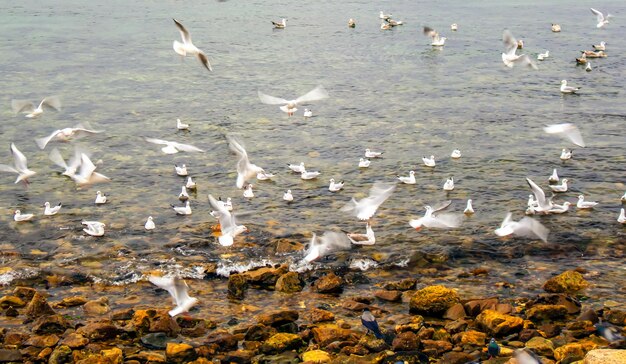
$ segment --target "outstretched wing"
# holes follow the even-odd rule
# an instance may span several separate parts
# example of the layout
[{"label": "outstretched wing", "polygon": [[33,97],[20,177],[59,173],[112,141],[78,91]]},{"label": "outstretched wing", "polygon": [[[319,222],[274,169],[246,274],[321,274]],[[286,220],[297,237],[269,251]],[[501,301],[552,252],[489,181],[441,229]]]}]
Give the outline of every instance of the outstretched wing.
[{"label": "outstretched wing", "polygon": [[181,34],[181,37],[184,43],[189,44],[187,43],[191,43],[191,37],[189,33],[186,29],[180,22],[175,19],[172,20],[175,22],[175,23]]},{"label": "outstretched wing", "polygon": [[45,105],[46,105],[55,109],[58,111],[62,110],[61,109],[61,102],[58,96],[49,96],[45,98],[42,101],[40,106]]},{"label": "outstretched wing", "polygon": [[315,88],[304,95],[301,96],[296,99],[297,104],[310,102],[313,101],[321,100],[329,97],[328,93],[327,92],[324,88],[324,87],[320,85]]},{"label": "outstretched wing", "polygon": [[287,104],[290,102],[288,100],[281,98],[275,97],[265,94],[260,91],[258,91],[258,96],[261,102],[265,104],[274,105],[282,105]]},{"label": "outstretched wing", "polygon": [[17,114],[24,111],[27,112],[32,112],[34,109],[34,105],[31,101],[25,100],[12,100],[11,102],[11,106],[14,114]]},{"label": "outstretched wing", "polygon": [[598,23],[602,22],[604,19],[604,15],[599,11],[593,8],[590,8],[591,12],[595,15],[596,15]]}]

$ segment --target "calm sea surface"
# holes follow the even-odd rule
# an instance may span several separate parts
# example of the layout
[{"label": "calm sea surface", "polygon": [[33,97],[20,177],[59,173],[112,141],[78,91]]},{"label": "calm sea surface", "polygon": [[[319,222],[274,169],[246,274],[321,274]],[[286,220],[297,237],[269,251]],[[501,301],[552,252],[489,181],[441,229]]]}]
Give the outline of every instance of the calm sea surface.
[{"label": "calm sea surface", "polygon": [[[364,197],[374,181],[390,181],[415,169],[417,185],[400,185],[374,218],[377,244],[336,254],[334,259],[319,265],[367,262],[388,279],[415,274],[416,269],[442,265],[458,273],[480,266],[490,266],[492,281],[510,281],[525,290],[538,291],[544,279],[566,268],[583,267],[593,273],[595,295],[623,299],[625,228],[616,222],[626,185],[626,96],[626,2],[605,0],[592,6],[615,15],[608,27],[597,29],[587,2],[579,1],[400,1],[386,2],[324,1],[108,1],[19,1],[0,4],[0,71],[2,82],[0,96],[0,163],[13,163],[8,146],[14,141],[37,174],[28,188],[13,183],[15,175],[0,173],[0,284],[44,270],[81,273],[96,281],[125,285],[134,283],[150,270],[183,271],[187,277],[201,277],[196,267],[211,261],[227,269],[250,264],[296,262],[303,253],[275,255],[276,238],[285,237],[306,244],[312,234],[332,230],[364,231],[364,224],[338,210],[353,196]],[[574,202],[580,193],[601,204],[594,210],[537,218],[551,230],[547,244],[526,239],[498,239],[493,232],[509,210],[517,221],[523,216],[529,190],[524,177],[529,177],[545,188],[553,168],[571,181],[571,189],[554,200]],[[105,132],[76,142],[86,147],[112,182],[78,190],[47,157],[54,146],[68,159],[73,145],[54,142],[41,152],[33,139],[84,122]],[[231,198],[249,232],[237,238],[233,247],[221,247],[212,235],[207,194]],[[246,201],[234,186],[236,157],[228,151],[225,134],[234,134],[244,141],[252,162],[278,175],[272,181],[254,182],[255,198]],[[450,212],[461,213],[470,197],[477,212],[457,230],[412,230],[407,221],[423,214],[423,206],[451,199]],[[316,116],[304,121],[301,108],[291,119],[274,106],[261,104],[256,91],[291,99],[324,85],[331,98],[308,105]],[[538,63],[539,71],[505,68],[501,61],[502,31],[508,29],[526,44],[523,51],[532,57],[549,49],[551,58]],[[193,58],[182,59],[172,51],[172,40],[181,40],[172,18],[182,21],[215,68],[210,74]],[[574,145],[542,132],[544,125],[567,122],[578,125],[588,145],[574,150],[574,158],[564,163],[558,159],[562,148]],[[11,99],[39,100],[48,95],[60,95],[64,107],[33,120],[11,114]],[[174,163],[185,163],[200,187],[191,197],[193,216],[176,216],[172,209],[184,179],[174,174]],[[207,153],[166,155],[143,137],[151,137],[194,144]],[[594,69],[590,74],[573,62],[581,51],[606,40],[609,58],[590,61]],[[319,179],[305,182],[286,168],[286,164],[301,162],[322,173]],[[81,230],[81,220],[99,220],[107,225],[104,238],[87,237]],[[433,49],[420,29],[427,24],[449,38],[443,49]],[[385,152],[367,169],[356,168],[365,147]],[[380,31],[379,9],[406,23],[391,31]],[[478,294],[490,291],[490,287],[455,280],[447,284]],[[43,217],[43,202],[64,203],[59,216]],[[559,86],[562,79],[582,88],[580,95],[560,95]],[[12,211],[37,214],[32,223],[14,223]],[[345,190],[334,194],[327,191],[329,178],[346,181]],[[438,160],[434,170],[423,166],[420,157],[433,154]],[[142,228],[148,215],[153,216],[158,229],[150,234]],[[109,204],[93,205],[97,189],[109,195]],[[456,190],[446,194],[441,187],[450,175],[456,180]],[[269,20],[289,19],[286,30],[273,30]],[[191,125],[191,132],[177,132],[176,117]],[[281,197],[288,188],[294,192],[295,202],[287,205]],[[456,147],[464,154],[458,161],[448,157]],[[559,23],[564,31],[552,34],[550,23]],[[345,26],[349,17],[358,21],[355,30]],[[460,24],[457,32],[449,31],[451,22]]]}]

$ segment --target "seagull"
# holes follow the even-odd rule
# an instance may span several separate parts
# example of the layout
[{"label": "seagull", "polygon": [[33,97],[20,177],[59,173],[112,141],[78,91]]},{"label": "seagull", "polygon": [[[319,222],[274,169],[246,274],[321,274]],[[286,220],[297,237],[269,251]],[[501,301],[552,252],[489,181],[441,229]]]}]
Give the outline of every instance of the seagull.
[{"label": "seagull", "polygon": [[189,124],[182,123],[180,119],[178,117],[177,119],[177,129],[180,130],[189,130]]},{"label": "seagull", "polygon": [[222,201],[221,197],[218,198],[218,203],[225,207],[227,211],[232,211],[233,209],[232,200],[229,196],[226,200],[227,201]]},{"label": "seagull", "polygon": [[243,193],[243,197],[246,198],[253,198],[254,196],[253,190],[252,189],[253,185],[252,184],[248,184],[245,188]]},{"label": "seagull", "polygon": [[494,231],[496,235],[502,237],[510,235],[514,235],[532,238],[538,238],[546,243],[549,230],[539,222],[529,217],[525,217],[517,222],[512,220],[512,213],[508,212],[500,227]]},{"label": "seagull", "polygon": [[562,149],[562,154],[561,152],[560,159],[563,160],[568,160],[572,158],[573,154],[572,150]]},{"label": "seagull", "polygon": [[211,195],[209,195],[209,202],[212,208],[215,212],[216,216],[219,221],[220,225],[221,234],[218,238],[218,242],[223,246],[230,246],[234,244],[234,238],[247,230],[246,226],[237,224],[234,214],[228,211],[228,209]]},{"label": "seagull", "polygon": [[79,124],[73,128],[65,128],[56,130],[46,137],[35,139],[36,142],[40,149],[44,149],[52,140],[67,142],[72,138],[79,138],[90,135],[103,132],[102,131],[86,129],[83,125]]},{"label": "seagull", "polygon": [[44,205],[45,206],[44,211],[44,215],[49,216],[50,216],[54,215],[58,213],[62,206],[62,202],[57,205],[53,207],[51,207],[50,203],[46,201]]},{"label": "seagull", "polygon": [[283,18],[280,22],[276,22],[272,21],[272,25],[273,24],[275,29],[282,29],[286,28],[286,22],[287,20]]},{"label": "seagull", "polygon": [[416,184],[415,172],[414,171],[410,171],[408,177],[404,176],[397,176],[398,180],[403,183],[406,184]]},{"label": "seagull", "polygon": [[189,176],[186,183],[185,187],[189,190],[196,190],[197,188],[197,183],[192,180],[191,176]]},{"label": "seagull", "polygon": [[370,166],[371,162],[370,160],[362,158],[360,158],[358,166],[360,168],[368,168]]},{"label": "seagull", "polygon": [[104,230],[105,224],[97,221],[82,221],[82,223],[81,224],[86,226],[87,227],[82,230],[89,235],[99,237],[104,235]]},{"label": "seagull", "polygon": [[444,229],[455,228],[459,227],[461,224],[461,215],[446,213],[435,216],[432,214],[436,211],[430,206],[425,206],[426,211],[423,217],[417,219],[413,219],[409,221],[409,225],[417,230],[419,230],[423,227]]},{"label": "seagull", "polygon": [[589,72],[592,71],[591,64],[590,62],[587,62],[585,69],[585,71]]},{"label": "seagull", "polygon": [[187,168],[185,164],[183,164],[180,166],[179,166],[175,164],[175,171],[178,176],[182,176],[183,177],[188,176],[188,173]]},{"label": "seagull", "polygon": [[203,152],[205,151],[192,145],[185,144],[169,141],[159,139],[151,138],[145,138],[146,141],[154,144],[165,145],[161,150],[166,154],[175,154],[179,152]]},{"label": "seagull", "polygon": [[330,180],[330,183],[328,189],[331,192],[336,192],[340,191],[343,187],[344,185],[344,181],[336,182],[335,181],[332,177]]},{"label": "seagull", "polygon": [[543,360],[536,355],[533,351],[527,348],[522,348],[524,349],[518,349],[514,351],[513,356],[519,364],[539,364],[543,363]]},{"label": "seagull", "polygon": [[17,148],[14,143],[11,143],[10,149],[14,159],[14,166],[0,164],[0,171],[5,172],[10,172],[19,174],[14,184],[16,184],[22,180],[27,186],[29,182],[28,179],[37,173],[29,169],[28,169],[26,157]]},{"label": "seagull", "polygon": [[25,100],[12,100],[11,104],[14,114],[17,114],[21,112],[29,113],[25,116],[28,118],[33,118],[38,116],[43,113],[43,105],[48,106],[55,109],[55,110],[60,111],[61,107],[61,103],[59,98],[55,96],[51,96],[44,98],[36,108],[32,102]]},{"label": "seagull", "polygon": [[374,245],[376,241],[374,232],[369,223],[369,221],[366,225],[366,234],[350,233],[346,233],[347,236],[351,243],[357,245]]},{"label": "seagull", "polygon": [[284,112],[285,112],[291,117],[296,110],[299,104],[303,104],[324,99],[329,97],[328,92],[323,88],[324,87],[320,85],[315,88],[307,93],[293,100],[288,100],[271,96],[265,94],[258,90],[258,96],[262,103],[272,105],[283,105],[279,108]]},{"label": "seagull", "polygon": [[383,152],[381,152],[373,151],[368,148],[366,149],[364,154],[365,158],[370,158],[368,159],[377,158],[382,158],[382,156]]},{"label": "seagull", "polygon": [[527,204],[528,208],[532,208],[533,209],[537,207],[538,205],[537,201],[534,199],[534,195],[530,193]]},{"label": "seagull", "polygon": [[[551,199],[546,199],[544,191],[535,183],[531,179],[527,178],[526,179],[535,197],[536,203],[535,207],[533,203],[533,208],[538,212],[547,213],[553,206]],[[529,208],[531,201],[529,199]]]},{"label": "seagull", "polygon": [[583,56],[586,58],[605,58],[609,56],[603,51],[593,51],[585,50],[581,52],[583,52]]},{"label": "seagull", "polygon": [[71,178],[76,174],[77,170],[81,165],[83,152],[78,148],[74,147],[74,155],[69,159],[67,163],[65,161],[58,150],[56,148],[52,149],[50,153],[49,158],[54,163],[60,167],[66,168],[62,174]]},{"label": "seagull", "polygon": [[294,164],[288,164],[288,166],[293,172],[297,173],[301,173],[306,170],[305,167],[304,162],[302,162],[298,165]]},{"label": "seagull", "polygon": [[585,51],[582,51],[582,54],[580,58],[575,58],[577,66],[578,65],[583,65],[588,63],[587,58]]},{"label": "seagull", "polygon": [[554,204],[552,208],[548,211],[548,213],[553,214],[560,214],[564,213],[568,211],[571,204],[571,203],[567,201],[560,205]]},{"label": "seagull", "polygon": [[401,21],[397,21],[390,18],[384,20],[392,27],[399,26],[399,25],[403,25],[403,22]]},{"label": "seagull", "polygon": [[198,299],[189,296],[188,291],[189,287],[183,279],[176,277],[167,277],[149,276],[149,281],[158,287],[167,291],[168,291],[171,296],[176,307],[168,312],[170,316],[174,317],[181,313],[188,312],[198,301]]},{"label": "seagull", "polygon": [[548,178],[549,183],[557,183],[559,182],[559,178],[557,172],[557,168],[553,169],[552,175]]},{"label": "seagull", "polygon": [[566,178],[564,178],[561,183],[561,185],[551,185],[549,186],[552,191],[555,192],[567,192],[568,190],[568,179]]},{"label": "seagull", "polygon": [[351,18],[350,18],[348,22],[348,27],[353,28],[355,28],[356,24],[355,20]]},{"label": "seagull", "polygon": [[626,203],[626,191],[622,197],[621,196],[621,201],[622,203]]},{"label": "seagull", "polygon": [[188,200],[189,198],[189,196],[187,192],[186,186],[181,186],[181,192],[178,196],[178,199],[183,202]]},{"label": "seagull", "polygon": [[192,42],[191,37],[189,33],[183,25],[175,19],[173,19],[180,32],[183,43],[174,40],[173,44],[173,48],[175,52],[183,57],[188,55],[193,56],[197,56],[199,60],[207,70],[212,71],[211,65],[207,57],[204,52],[196,47]]},{"label": "seagull", "polygon": [[152,216],[149,216],[144,226],[146,230],[154,230],[155,228],[156,227]]},{"label": "seagull", "polygon": [[517,55],[516,51],[518,48],[518,42],[507,29],[503,34],[503,42],[505,47],[505,51],[502,55],[502,60],[507,67],[512,68],[516,64],[521,64],[530,66],[534,69],[538,69],[535,63],[525,54]]},{"label": "seagull", "polygon": [[561,26],[558,24],[553,23],[551,26],[551,31],[554,32],[561,32]]},{"label": "seagull", "polygon": [[455,149],[451,154],[451,158],[456,159],[457,159],[461,158],[462,154],[461,156],[461,151],[457,149]]},{"label": "seagull", "polygon": [[458,26],[457,23],[452,23],[450,27],[452,31],[456,31],[458,30]]},{"label": "seagull", "polygon": [[452,191],[454,188],[454,184],[453,177],[449,177],[446,181],[443,186],[443,190],[446,191]]},{"label": "seagull", "polygon": [[289,202],[293,201],[293,196],[291,190],[287,190],[284,194],[283,196],[283,200]]},{"label": "seagull", "polygon": [[593,209],[597,204],[598,206],[598,202],[586,201],[584,199],[584,194],[583,196],[582,194],[578,196],[577,208],[580,209]]},{"label": "seagull", "polygon": [[81,163],[78,172],[71,175],[71,177],[77,185],[81,186],[88,185],[101,182],[106,182],[111,180],[108,177],[99,173],[95,172],[96,167],[90,159],[85,153],[81,153]]},{"label": "seagull", "polygon": [[100,191],[97,191],[96,193],[95,204],[105,204],[107,201],[107,196]]},{"label": "seagull", "polygon": [[606,49],[606,43],[605,41],[601,41],[599,45],[592,45],[595,51],[605,51]]},{"label": "seagull", "polygon": [[184,207],[180,207],[172,205],[171,205],[175,212],[179,215],[191,215],[192,213],[189,200],[187,200]]},{"label": "seagull", "polygon": [[15,210],[14,215],[14,221],[19,222],[30,221],[34,216],[34,214],[22,214],[20,210]]},{"label": "seagull", "polygon": [[387,23],[383,21],[382,23],[381,21],[381,24],[380,29],[383,30],[389,30],[393,28],[392,26]]},{"label": "seagull", "polygon": [[263,181],[268,180],[269,180],[276,175],[273,174],[268,172],[262,171],[264,172],[258,172],[256,176],[257,180]]},{"label": "seagull", "polygon": [[441,37],[438,32],[433,29],[429,27],[425,26],[423,30],[424,35],[431,37],[432,40],[431,45],[434,46],[444,46],[445,42],[447,38],[445,37]]},{"label": "seagull", "polygon": [[312,111],[309,109],[305,108],[304,110],[303,117],[306,118],[311,118],[312,116]]},{"label": "seagull", "polygon": [[491,338],[490,342],[488,345],[487,350],[489,355],[489,359],[499,356],[501,349],[499,345],[496,342],[495,338]]},{"label": "seagull", "polygon": [[383,339],[384,337],[380,330],[379,326],[375,318],[372,314],[368,308],[365,308],[361,316],[361,322],[367,330],[366,335],[371,331],[377,339]]},{"label": "seagull", "polygon": [[541,61],[542,61],[547,58],[549,58],[549,51],[547,50],[544,52],[546,53],[542,53],[538,54],[537,59]]},{"label": "seagull", "polygon": [[580,87],[575,87],[567,86],[567,80],[562,80],[561,83],[560,89],[561,93],[568,94],[573,94],[580,90]]},{"label": "seagull", "polygon": [[392,16],[392,14],[383,14],[385,13],[381,10],[379,13],[379,18],[383,20],[390,19]]},{"label": "seagull", "polygon": [[250,163],[248,155],[245,149],[241,143],[236,137],[232,136],[226,136],[229,143],[229,147],[234,153],[238,155],[239,159],[237,163],[237,173],[236,188],[243,188],[246,182],[253,177],[257,176],[260,173],[265,173],[264,169],[254,164]]},{"label": "seagull", "polygon": [[340,210],[344,212],[349,212],[355,215],[359,220],[368,220],[375,214],[378,208],[386,199],[390,197],[396,186],[395,183],[389,183],[375,182],[369,192],[369,196],[358,201],[353,198]]},{"label": "seagull", "polygon": [[321,236],[318,238],[314,232],[305,256],[303,260],[308,263],[325,256],[335,251],[350,249],[351,243],[345,234],[331,231],[327,231]]},{"label": "seagull", "polygon": [[576,145],[582,147],[586,147],[579,129],[576,126],[570,123],[564,123],[560,124],[549,125],[546,127],[544,127],[544,132],[551,134],[555,134],[562,138],[570,141]]},{"label": "seagull", "polygon": [[467,201],[467,205],[464,211],[465,216],[466,215],[470,215],[474,213],[474,210],[472,206],[472,199],[468,199]]},{"label": "seagull", "polygon": [[600,28],[609,23],[609,18],[613,16],[612,15],[607,13],[606,17],[599,11],[595,9],[591,8],[590,7],[591,12],[597,17],[597,28]]},{"label": "seagull", "polygon": [[425,165],[429,167],[435,167],[436,163],[435,164],[435,159],[434,155],[431,155],[430,158],[426,157],[427,156],[422,157],[422,160]]},{"label": "seagull", "polygon": [[305,180],[309,180],[317,178],[321,173],[318,171],[311,171],[311,172],[304,170],[306,171],[301,172],[301,179]]}]

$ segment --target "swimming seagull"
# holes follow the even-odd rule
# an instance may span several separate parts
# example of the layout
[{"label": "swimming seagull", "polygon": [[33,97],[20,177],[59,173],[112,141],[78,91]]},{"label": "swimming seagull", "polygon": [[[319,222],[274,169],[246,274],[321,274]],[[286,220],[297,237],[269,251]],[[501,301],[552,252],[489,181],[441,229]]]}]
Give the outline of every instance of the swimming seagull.
[{"label": "swimming seagull", "polygon": [[304,162],[302,162],[298,165],[294,164],[288,164],[288,166],[293,172],[297,173],[301,173],[306,170],[305,167]]},{"label": "swimming seagull", "polygon": [[438,32],[433,29],[429,27],[425,26],[423,30],[424,35],[431,37],[432,40],[431,45],[434,46],[444,46],[445,42],[447,38],[445,37],[441,37]]},{"label": "swimming seagull", "polygon": [[368,308],[365,308],[361,316],[361,321],[363,325],[367,330],[366,335],[371,331],[377,339],[383,339],[384,337],[380,330],[379,326],[375,318],[372,314]]},{"label": "swimming seagull", "polygon": [[553,171],[552,175],[548,178],[549,183],[557,183],[559,182],[559,178],[557,173],[557,169],[555,168]]},{"label": "swimming seagull", "polygon": [[353,198],[345,206],[341,208],[341,211],[351,213],[361,220],[368,220],[375,214],[378,208],[386,199],[390,197],[396,186],[396,183],[391,183],[375,182],[369,192],[369,196],[358,201]]},{"label": "swimming seagull", "polygon": [[586,147],[579,129],[573,124],[569,123],[559,124],[549,125],[544,127],[544,131],[549,134],[555,134],[562,138],[570,141],[576,145],[582,147]]},{"label": "swimming seagull", "polygon": [[365,153],[364,155],[365,157],[370,159],[375,158],[382,158],[382,152],[373,151],[368,148],[366,150],[365,148]]},{"label": "swimming seagull", "polygon": [[564,178],[561,183],[561,185],[551,185],[549,186],[552,191],[555,192],[567,192],[568,188],[568,179],[566,178]]},{"label": "swimming seagull", "polygon": [[626,224],[626,218],[625,209],[623,208],[621,208],[619,216],[617,220],[618,222],[622,224]]},{"label": "swimming seagull", "polygon": [[599,45],[592,45],[595,51],[605,51],[606,49],[606,43],[605,41],[601,41]]},{"label": "swimming seagull", "polygon": [[456,149],[451,153],[451,158],[456,159],[462,158],[461,157],[462,155],[460,150]]},{"label": "swimming seagull", "polygon": [[452,31],[457,31],[458,29],[458,24],[456,23],[452,23],[450,27]]},{"label": "swimming seagull", "polygon": [[465,207],[464,214],[466,215],[470,215],[474,213],[474,210],[472,206],[472,199],[468,199],[467,202],[466,209]]},{"label": "swimming seagull", "polygon": [[392,26],[387,23],[383,21],[382,23],[381,21],[381,24],[380,29],[383,30],[389,30],[393,28]]},{"label": "swimming seagull", "polygon": [[87,227],[82,230],[89,235],[99,237],[104,235],[104,230],[105,224],[97,221],[82,221],[82,223],[81,224],[86,226]]},{"label": "swimming seagull", "polygon": [[453,177],[449,177],[446,181],[443,186],[443,190],[446,191],[452,191],[454,188],[454,182]]},{"label": "swimming seagull", "polygon": [[383,20],[386,20],[391,18],[392,14],[383,14],[385,13],[381,10],[379,13],[379,18]]},{"label": "swimming seagull", "polygon": [[538,54],[537,59],[541,61],[542,61],[547,58],[549,57],[549,51],[547,50],[546,49],[545,53],[542,53]]},{"label": "swimming seagull", "polygon": [[304,170],[306,171],[301,172],[301,179],[305,180],[309,180],[317,178],[321,173],[318,171],[308,171]]},{"label": "swimming seagull", "polygon": [[550,214],[560,214],[564,213],[568,211],[571,204],[570,202],[566,201],[561,205],[553,204],[553,207],[547,212]]},{"label": "swimming seagull", "polygon": [[22,214],[20,210],[15,210],[14,215],[14,221],[19,222],[30,221],[34,216],[34,214]]},{"label": "swimming seagull", "polygon": [[236,188],[243,188],[246,182],[260,173],[265,173],[264,169],[254,164],[250,163],[248,155],[245,149],[242,144],[237,138],[233,136],[227,135],[226,138],[229,144],[229,148],[239,157],[236,167],[237,171]]},{"label": "swimming seagull", "polygon": [[289,202],[293,201],[293,196],[291,190],[287,190],[284,194],[283,196],[283,200]]},{"label": "swimming seagull", "polygon": [[57,205],[53,207],[52,208],[50,204],[47,200],[44,205],[44,215],[49,216],[50,216],[54,215],[58,213],[62,206],[62,202]]},{"label": "swimming seagull", "polygon": [[353,28],[357,27],[356,26],[356,23],[354,19],[350,18],[348,22],[348,27]]},{"label": "swimming seagull", "polygon": [[283,18],[280,22],[276,22],[272,21],[272,25],[273,24],[275,29],[282,29],[286,28],[286,22],[287,20]]},{"label": "swimming seagull", "polygon": [[421,227],[436,228],[443,229],[456,228],[461,225],[461,216],[457,214],[446,213],[435,216],[432,214],[436,211],[430,206],[425,206],[426,211],[423,217],[417,219],[413,219],[409,221],[409,225],[417,230],[421,229]]},{"label": "swimming seagull", "polygon": [[263,181],[268,180],[269,180],[275,176],[274,174],[268,172],[262,171],[264,172],[258,172],[256,176],[257,180]]},{"label": "swimming seagull", "polygon": [[221,235],[217,238],[221,246],[231,246],[234,242],[234,238],[247,230],[246,226],[237,224],[234,214],[228,211],[228,209],[211,195],[209,195],[209,202],[212,209],[213,209],[220,224]]},{"label": "swimming seagull", "polygon": [[252,184],[248,184],[244,189],[243,196],[245,198],[253,198],[254,196],[253,190],[252,189],[253,185]]},{"label": "swimming seagull", "polygon": [[348,250],[351,246],[351,242],[345,234],[331,231],[327,231],[321,236],[318,238],[314,232],[305,256],[303,260],[308,263],[315,260],[323,257],[333,252],[343,250]]},{"label": "swimming seagull", "polygon": [[304,111],[303,116],[304,118],[308,118],[312,117],[312,111],[309,109],[305,108]]},{"label": "swimming seagull", "polygon": [[178,199],[183,202],[188,200],[189,198],[189,196],[187,192],[186,186],[181,186],[181,192],[178,196]]},{"label": "swimming seagull", "polygon": [[584,194],[583,196],[582,194],[578,196],[577,208],[580,209],[593,209],[597,204],[598,206],[598,202],[586,201],[584,199]]},{"label": "swimming seagull", "polygon": [[149,216],[147,219],[146,224],[145,222],[144,228],[147,230],[154,230],[155,228],[156,227],[152,216]]},{"label": "swimming seagull", "polygon": [[177,120],[177,129],[180,130],[189,130],[189,124],[186,124],[182,122],[181,121],[178,117]]},{"label": "swimming seagull", "polygon": [[360,158],[358,166],[360,168],[368,168],[370,166],[371,162],[370,160],[362,158]]},{"label": "swimming seagull", "polygon": [[529,217],[525,217],[517,222],[512,220],[512,213],[508,212],[500,227],[494,231],[496,235],[502,237],[512,235],[533,238],[538,238],[546,243],[549,232],[549,230],[539,222]]},{"label": "swimming seagull", "polygon": [[503,34],[503,42],[505,47],[505,51],[502,55],[502,60],[507,67],[512,68],[516,64],[521,64],[530,66],[534,69],[538,69],[535,63],[525,54],[517,55],[516,51],[518,48],[518,42],[507,29]]},{"label": "swimming seagull", "polygon": [[27,160],[23,153],[17,149],[14,143],[11,143],[10,149],[14,159],[14,166],[0,164],[0,171],[4,172],[8,172],[17,173],[18,176],[15,182],[16,184],[22,180],[27,186],[29,182],[28,179],[37,173],[27,168]]},{"label": "swimming seagull", "polygon": [[403,25],[403,22],[401,21],[397,21],[393,19],[389,18],[384,20],[392,27],[399,26],[399,25]]},{"label": "swimming seagull", "polygon": [[187,200],[184,207],[182,207],[171,205],[171,206],[178,215],[191,215],[192,213],[189,200]]},{"label": "swimming seagull", "polygon": [[527,182],[531,188],[532,191],[535,197],[535,200],[537,205],[533,207],[536,212],[540,212],[547,213],[553,206],[552,200],[545,197],[545,193],[535,182],[530,179],[526,177]]},{"label": "swimming seagull", "polygon": [[565,149],[562,149],[561,156],[560,154],[560,159],[565,161],[571,159],[573,155],[573,151]]},{"label": "swimming seagull", "polygon": [[57,110],[60,111],[61,107],[61,103],[59,98],[55,96],[51,96],[44,98],[36,108],[33,103],[27,100],[12,100],[11,104],[14,114],[17,114],[21,112],[29,113],[25,116],[28,118],[33,118],[38,116],[43,113],[43,105],[48,106]]},{"label": "swimming seagull", "polygon": [[261,102],[265,104],[274,105],[283,105],[279,107],[282,111],[288,113],[289,116],[293,115],[296,110],[297,112],[297,106],[300,104],[305,104],[310,102],[315,101],[321,100],[329,97],[327,91],[320,85],[315,88],[307,93],[293,100],[288,100],[281,98],[270,96],[258,91],[258,96]]},{"label": "swimming seagull", "polygon": [[198,49],[192,42],[191,37],[189,33],[183,25],[175,19],[173,19],[176,25],[180,32],[183,43],[181,43],[175,40],[173,43],[173,48],[175,52],[183,57],[188,55],[193,56],[197,56],[199,60],[207,70],[212,71],[211,65],[207,57],[202,50]]},{"label": "swimming seagull", "polygon": [[49,143],[53,140],[61,141],[66,142],[73,138],[79,138],[90,135],[103,132],[102,131],[86,129],[81,123],[75,126],[77,127],[59,129],[52,132],[49,136],[41,138],[35,139],[36,142],[40,149],[44,149],[47,145]]},{"label": "swimming seagull", "polygon": [[591,64],[591,62],[587,62],[585,69],[586,72],[588,72],[592,71]]},{"label": "swimming seagull", "polygon": [[198,299],[189,296],[188,291],[189,287],[183,279],[176,277],[167,277],[149,276],[149,281],[158,287],[167,291],[171,296],[176,307],[168,312],[170,316],[174,317],[181,313],[188,312],[198,301]]},{"label": "swimming seagull", "polygon": [[175,164],[175,172],[178,176],[182,176],[183,177],[187,176],[188,174],[187,168],[185,164],[183,164],[180,166],[179,166]]},{"label": "swimming seagull", "polygon": [[406,184],[416,184],[415,172],[414,171],[410,171],[408,177],[404,176],[397,176],[398,180],[403,183]]},{"label": "swimming seagull", "polygon": [[65,168],[65,170],[62,174],[71,178],[74,176],[80,166],[83,152],[78,148],[74,146],[74,155],[69,159],[67,163],[65,161],[58,150],[56,148],[52,149],[50,153],[49,158],[52,162],[61,167]]},{"label": "swimming seagull", "polygon": [[431,157],[425,157],[427,156],[422,157],[422,160],[425,165],[429,167],[435,167],[436,164],[434,155],[429,156]]},{"label": "swimming seagull", "polygon": [[600,28],[609,23],[609,18],[613,16],[611,14],[607,14],[606,17],[599,11],[593,8],[590,8],[591,12],[597,17],[597,28]]},{"label": "swimming seagull", "polygon": [[569,94],[573,94],[580,90],[580,87],[575,87],[567,86],[567,80],[562,80],[561,83],[560,89],[561,93]]},{"label": "swimming seagull", "polygon": [[96,193],[95,204],[105,204],[107,201],[107,196],[100,191],[97,191]]},{"label": "swimming seagull", "polygon": [[366,225],[366,234],[350,233],[346,233],[347,236],[351,243],[357,245],[374,245],[376,241],[374,232],[369,222]]},{"label": "swimming seagull", "polygon": [[90,185],[91,184],[111,181],[108,177],[99,173],[95,172],[96,167],[90,159],[85,153],[81,153],[81,163],[77,172],[70,176],[78,186]]},{"label": "swimming seagull", "polygon": [[553,23],[551,26],[551,31],[554,32],[561,32],[561,26],[558,24]]},{"label": "swimming seagull", "polygon": [[331,177],[330,182],[328,189],[331,192],[336,192],[340,191],[343,187],[344,185],[344,181],[336,182],[335,181],[333,177],[332,179]]},{"label": "swimming seagull", "polygon": [[192,180],[191,176],[189,176],[186,183],[185,187],[189,190],[196,190],[197,188],[197,183]]},{"label": "swimming seagull", "polygon": [[176,142],[169,141],[153,138],[145,138],[146,141],[155,144],[162,145],[166,146],[160,149],[166,154],[175,154],[179,152],[203,152],[205,151],[192,145],[184,144]]}]

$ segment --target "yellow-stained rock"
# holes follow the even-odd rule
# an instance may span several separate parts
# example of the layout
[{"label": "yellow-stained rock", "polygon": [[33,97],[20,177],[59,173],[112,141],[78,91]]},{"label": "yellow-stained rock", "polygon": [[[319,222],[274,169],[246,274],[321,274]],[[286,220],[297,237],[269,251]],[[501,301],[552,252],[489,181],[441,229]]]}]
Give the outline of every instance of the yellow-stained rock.
[{"label": "yellow-stained rock", "polygon": [[4,296],[0,298],[0,308],[2,309],[6,309],[9,307],[23,307],[27,304],[23,300],[16,296]]},{"label": "yellow-stained rock", "polygon": [[278,353],[282,352],[286,350],[294,349],[298,348],[304,344],[302,340],[299,335],[288,333],[277,333],[264,342],[260,350],[265,353]]},{"label": "yellow-stained rock", "polygon": [[331,359],[330,355],[326,352],[322,350],[314,350],[306,352],[302,355],[302,358],[303,362],[320,363],[328,363],[332,360]]},{"label": "yellow-stained rock", "polygon": [[341,328],[335,324],[323,324],[311,329],[315,340],[320,346],[320,347],[324,347],[334,341],[353,341],[358,342],[359,337],[360,335],[354,331],[346,329]]},{"label": "yellow-stained rock", "polygon": [[530,339],[525,345],[526,348],[530,349],[537,354],[543,356],[549,357],[553,357],[554,353],[554,344],[549,340],[538,336]]},{"label": "yellow-stained rock", "polygon": [[429,286],[415,292],[410,301],[410,311],[414,313],[424,314],[434,316],[442,315],[450,307],[459,302],[459,295],[453,290],[440,285],[432,285],[434,286]]},{"label": "yellow-stained rock", "polygon": [[543,287],[545,291],[553,293],[570,293],[578,291],[588,286],[589,284],[583,277],[580,273],[572,270],[563,272],[559,275],[552,278],[545,282]]},{"label": "yellow-stained rock", "polygon": [[111,349],[105,350],[101,350],[101,354],[104,359],[105,359],[107,363],[114,364],[119,364],[123,363],[123,354],[121,349],[119,348],[113,348]]},{"label": "yellow-stained rock", "polygon": [[494,335],[503,335],[520,330],[523,325],[523,321],[521,318],[500,313],[494,310],[485,310],[478,315],[476,319],[477,324],[482,327],[490,333]]},{"label": "yellow-stained rock", "polygon": [[168,362],[183,363],[191,361],[197,359],[197,354],[192,346],[188,344],[184,343],[175,343],[169,342],[167,344],[165,353],[167,358]]},{"label": "yellow-stained rock", "polygon": [[486,334],[478,331],[472,330],[468,330],[468,331],[460,333],[460,341],[461,345],[481,346],[480,347],[485,345],[486,338]]},{"label": "yellow-stained rock", "polygon": [[582,345],[578,343],[570,343],[557,348],[554,352],[554,358],[559,361],[563,364],[568,364],[573,362],[579,360],[583,359],[585,355]]}]

